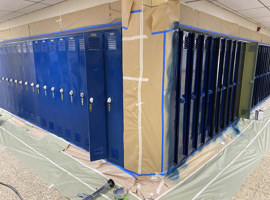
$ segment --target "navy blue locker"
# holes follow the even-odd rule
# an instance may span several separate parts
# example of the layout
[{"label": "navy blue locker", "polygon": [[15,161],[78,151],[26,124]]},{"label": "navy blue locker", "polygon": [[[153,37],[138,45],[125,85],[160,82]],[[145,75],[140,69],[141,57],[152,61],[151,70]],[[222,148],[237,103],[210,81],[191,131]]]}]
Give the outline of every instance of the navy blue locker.
[{"label": "navy blue locker", "polygon": [[221,102],[222,108],[222,112],[220,112],[220,119],[221,129],[222,131],[225,127],[226,111],[226,110],[227,89],[228,73],[231,61],[231,40],[226,40],[225,51],[225,55],[224,70],[222,82]]},{"label": "navy blue locker", "polygon": [[213,76],[213,96],[211,112],[210,132],[210,136],[212,137],[216,135],[218,132],[218,128],[217,124],[218,120],[218,115],[220,106],[219,102],[220,96],[220,90],[221,86],[220,81],[222,76],[223,66],[224,45],[224,43],[222,39],[220,38],[214,38],[215,43],[216,41],[217,49],[217,53],[213,62],[212,69],[214,71]]},{"label": "navy blue locker", "polygon": [[210,131],[212,107],[213,90],[214,84],[214,70],[215,66],[216,54],[218,52],[216,39],[212,37],[209,37],[209,57],[207,61],[207,62],[206,68],[207,67],[206,92],[205,103],[204,114],[205,112],[203,130],[204,142],[206,142],[210,139],[211,139]]},{"label": "navy blue locker", "polygon": [[204,121],[205,113],[204,108],[205,110],[205,105],[206,99],[205,101],[207,86],[208,69],[206,66],[208,65],[210,50],[209,42],[211,38],[206,35],[204,35],[203,43],[202,62],[201,80],[200,91],[201,91],[200,96],[200,103],[198,113],[199,120],[198,123],[198,135],[201,135],[201,141],[198,136],[197,147],[198,147],[204,143],[204,137],[205,137],[203,129],[204,127]]},{"label": "navy blue locker", "polygon": [[199,128],[201,123],[200,122],[200,108],[202,103],[202,99],[201,96],[203,83],[202,82],[203,79],[202,72],[204,72],[204,45],[204,36],[202,35],[194,35],[196,36],[195,40],[195,44],[194,48],[196,48],[195,54],[196,56],[196,62],[194,63],[196,71],[195,79],[195,83],[193,86],[193,95],[195,95],[195,106],[193,110],[193,124],[192,131],[195,137],[194,136],[193,142],[193,146],[195,149],[199,148],[202,144],[202,133]]},{"label": "navy blue locker", "polygon": [[11,58],[10,56],[11,61],[11,65],[13,73],[12,74],[12,80],[10,81],[12,86],[14,102],[14,109],[13,113],[16,115],[20,114],[19,113],[19,102],[17,86],[19,74],[18,75],[19,70],[18,67],[18,63],[16,61],[17,57],[16,56],[17,51],[16,50],[16,44],[14,43],[12,43],[10,47],[11,49]]},{"label": "navy blue locker", "polygon": [[186,124],[187,122],[187,128],[186,132],[187,136],[186,144],[188,148],[187,150],[186,148],[186,154],[189,154],[195,150],[194,145],[195,141],[195,136],[193,130],[193,124],[194,124],[193,120],[193,116],[196,104],[196,95],[195,95],[197,87],[195,84],[196,72],[196,63],[197,55],[198,51],[195,45],[198,35],[193,33],[190,33],[190,35],[188,47],[189,48],[191,49],[190,53],[191,59],[188,66],[187,71],[187,75],[186,80],[189,81],[185,84],[189,87],[186,87],[187,100],[186,104],[187,104],[186,110],[187,114]]},{"label": "navy blue locker", "polygon": [[90,158],[92,161],[108,157],[107,156],[107,140],[104,138],[107,138],[106,127],[106,105],[107,107],[105,91],[104,55],[104,51],[103,32],[99,31],[100,32],[95,32],[85,33],[86,58],[87,78],[88,97],[89,105],[89,119],[90,141]]},{"label": "navy blue locker", "polygon": [[50,105],[48,101],[48,92],[50,88],[49,81],[50,83],[50,70],[48,48],[49,48],[48,41],[44,40],[36,40],[38,41],[34,41],[34,58],[35,62],[36,80],[36,89],[35,91],[38,96],[39,102],[40,124],[41,127],[47,130],[49,130],[49,122],[51,117],[50,114]]},{"label": "navy blue locker", "polygon": [[63,126],[69,128],[65,128],[65,134],[66,138],[71,138],[70,142],[71,141],[82,148],[89,149],[89,125],[88,127],[89,119],[87,103],[87,86],[86,63],[85,50],[84,39],[83,34],[76,34],[67,37],[67,57],[68,73],[70,82],[69,97],[67,100],[69,103],[67,109],[69,109],[70,113],[65,124]]},{"label": "navy blue locker", "polygon": [[[3,61],[4,57],[3,52],[3,46],[4,45],[0,44],[0,92],[4,97],[4,71],[3,67],[4,69]],[[4,98],[0,98],[0,107],[3,108],[4,108]]]},{"label": "navy blue locker", "polygon": [[121,30],[119,29],[117,30],[111,30],[104,33],[104,46],[105,68],[105,81],[106,85],[107,113],[107,127],[108,149],[108,159],[113,162],[123,167],[124,165],[123,135],[123,91],[122,58],[122,41]]},{"label": "navy blue locker", "polygon": [[[68,67],[67,60],[68,45],[67,40],[68,42],[68,37],[61,37],[59,38],[55,38],[56,43],[57,42],[58,62],[59,78],[58,76],[59,82],[59,84],[55,89],[54,95],[57,95],[57,99],[56,97],[55,100],[57,103],[59,107],[58,108],[59,112],[57,114],[57,118],[58,123],[56,129],[56,133],[57,135],[70,140],[72,138],[68,138],[70,132],[71,132],[69,127],[66,127],[67,124],[69,124],[72,116],[69,109],[67,109],[70,105],[70,97],[69,93],[71,86],[71,81],[69,80]],[[68,133],[67,135],[65,134]]]},{"label": "navy blue locker", "polygon": [[235,66],[236,58],[236,41],[232,41],[232,46],[231,61],[229,70],[228,75],[229,75],[228,79],[227,90],[228,94],[227,96],[226,111],[226,115],[225,122],[226,126],[229,126],[230,124],[231,106],[231,101],[233,89],[232,90],[233,84],[234,66]]}]

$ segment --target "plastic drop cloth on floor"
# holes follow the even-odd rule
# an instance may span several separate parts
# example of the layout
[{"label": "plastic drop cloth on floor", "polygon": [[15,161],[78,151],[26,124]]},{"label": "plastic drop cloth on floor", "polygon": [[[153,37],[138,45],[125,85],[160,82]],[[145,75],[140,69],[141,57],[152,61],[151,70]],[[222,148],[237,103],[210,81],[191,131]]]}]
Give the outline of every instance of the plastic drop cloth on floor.
[{"label": "plastic drop cloth on floor", "polygon": [[[270,146],[270,137],[267,133],[270,129],[270,108],[266,109],[270,102],[267,101],[259,107],[264,110],[264,119],[261,121],[241,119],[235,126],[228,128],[225,132],[188,158],[186,162],[175,171],[166,176],[140,176],[134,177],[115,166],[103,160],[93,162],[89,162],[89,153],[78,148],[68,143],[60,138],[29,124],[5,111],[1,110],[2,116],[0,116],[0,144],[4,146],[17,157],[27,166],[39,175],[45,181],[50,185],[53,184],[56,189],[69,199],[79,199],[76,193],[85,193],[90,194],[105,183],[110,178],[114,179],[118,186],[122,186],[127,187],[130,191],[129,200],[148,198],[170,200],[187,199],[206,199],[210,200],[219,199],[230,199],[237,191],[248,176],[264,156]],[[113,199],[113,191],[109,190],[97,199]]]}]

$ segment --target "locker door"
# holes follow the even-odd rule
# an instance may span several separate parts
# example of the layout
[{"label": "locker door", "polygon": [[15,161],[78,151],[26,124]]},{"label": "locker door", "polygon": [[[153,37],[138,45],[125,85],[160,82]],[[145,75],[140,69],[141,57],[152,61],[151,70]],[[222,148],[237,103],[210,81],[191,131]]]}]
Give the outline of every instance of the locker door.
[{"label": "locker door", "polygon": [[67,37],[67,55],[68,71],[70,83],[71,88],[70,88],[68,101],[69,103],[65,109],[69,109],[69,122],[63,126],[68,127],[65,131],[66,136],[70,138],[69,140],[81,147],[87,149],[89,148],[89,128],[88,123],[89,121],[87,105],[87,82],[85,54],[84,42],[83,34],[75,34]]},{"label": "locker door", "polygon": [[90,139],[90,157],[91,161],[106,158],[107,154],[107,144],[106,121],[106,103],[105,88],[104,65],[104,58],[103,31],[86,33],[85,32],[86,56],[87,78],[88,97],[89,109],[89,117]]},{"label": "locker door", "polygon": [[209,69],[208,68],[210,56],[210,47],[212,38],[206,35],[205,34],[204,42],[203,46],[204,44],[203,59],[202,74],[201,95],[200,93],[201,103],[199,113],[199,124],[198,122],[199,127],[198,128],[201,135],[201,144],[205,143],[205,137],[206,137],[204,129],[205,129],[205,119],[206,113],[205,111],[207,103],[206,105],[206,103],[208,99],[206,98],[208,93],[207,89],[208,85],[208,73]]},{"label": "locker door", "polygon": [[193,116],[191,117],[192,123],[192,128],[190,129],[192,132],[193,141],[192,142],[193,148],[196,149],[201,145],[201,134],[199,134],[198,129],[199,114],[200,100],[201,88],[202,70],[203,52],[202,54],[203,46],[203,35],[201,35],[195,34],[194,54],[193,57],[194,57],[193,62],[194,69],[193,70],[193,75],[192,92],[192,96],[193,104],[191,110]]},{"label": "locker door", "polygon": [[109,31],[104,33],[104,45],[105,67],[105,78],[106,86],[107,108],[107,124],[108,146],[108,159],[113,162],[123,167],[124,165],[123,156],[124,158],[123,149],[123,96],[122,61],[122,48],[121,29]]}]

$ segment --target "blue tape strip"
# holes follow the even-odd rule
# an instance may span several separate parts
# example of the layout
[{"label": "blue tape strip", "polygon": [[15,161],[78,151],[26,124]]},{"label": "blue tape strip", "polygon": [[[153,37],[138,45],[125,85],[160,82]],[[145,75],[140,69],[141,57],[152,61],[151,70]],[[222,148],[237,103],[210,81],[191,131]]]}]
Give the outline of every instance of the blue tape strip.
[{"label": "blue tape strip", "polygon": [[164,165],[163,167],[164,157],[164,90],[165,68],[165,63],[166,47],[166,32],[164,32],[163,35],[163,66],[162,83],[162,106],[161,110],[162,114],[162,148],[161,157],[162,155],[161,160],[161,172],[163,172],[163,169]]},{"label": "blue tape strip", "polygon": [[257,42],[261,43],[261,42],[254,40],[249,39],[235,36],[227,34],[217,32],[208,30],[195,27],[182,24],[180,24],[180,29],[183,28],[187,28],[189,29],[201,31],[210,33],[222,36],[225,36],[234,38],[243,40],[248,41],[256,42],[259,43]]},{"label": "blue tape strip", "polygon": [[3,42],[10,41],[19,40],[23,39],[39,37],[43,36],[47,36],[57,34],[61,34],[77,31],[88,30],[86,29],[100,28],[110,26],[117,25],[121,25],[122,23],[122,21],[118,21],[120,22],[116,22],[104,24],[97,25],[85,27],[74,29],[73,29],[62,31],[49,33],[37,35],[27,37],[17,38],[5,40],[3,40]]},{"label": "blue tape strip", "polygon": [[128,30],[128,28],[124,26],[122,26],[123,29]]},{"label": "blue tape strip", "polygon": [[156,32],[152,32],[152,35],[163,34],[169,32],[171,32],[177,29],[170,29],[168,30],[160,31]]},{"label": "blue tape strip", "polygon": [[134,10],[129,13],[139,13],[143,11],[141,10]]}]

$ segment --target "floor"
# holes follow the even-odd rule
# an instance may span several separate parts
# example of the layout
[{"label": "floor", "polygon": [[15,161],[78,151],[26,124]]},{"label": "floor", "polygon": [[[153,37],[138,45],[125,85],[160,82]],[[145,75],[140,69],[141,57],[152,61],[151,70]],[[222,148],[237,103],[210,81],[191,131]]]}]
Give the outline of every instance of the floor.
[{"label": "floor", "polygon": [[[38,176],[34,173],[28,168],[24,166],[25,165],[6,149],[0,146],[0,182],[4,182],[5,184],[9,184],[16,188],[19,192],[24,200],[67,200],[61,194],[52,187],[51,187],[46,183]],[[0,185],[0,200],[19,200],[18,196],[10,189],[4,186]]]},{"label": "floor", "polygon": [[249,176],[245,182],[231,200],[269,200],[270,198],[270,151],[268,151],[268,152],[255,169]]}]

